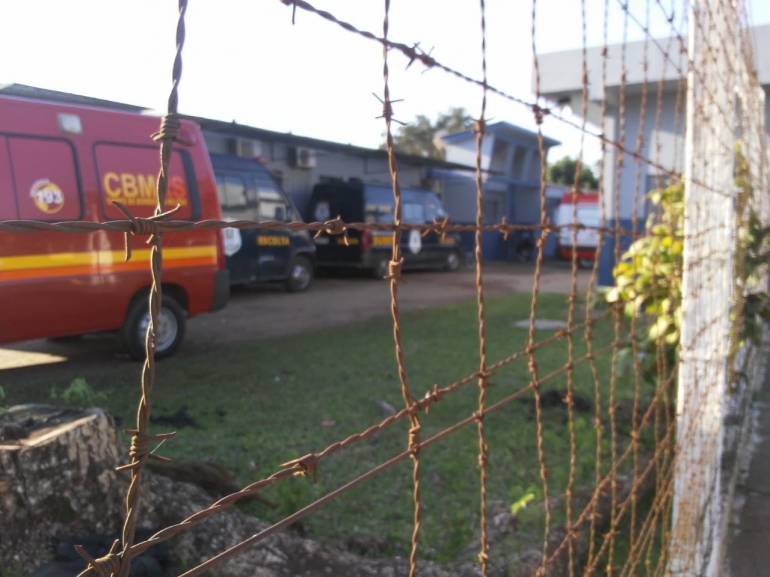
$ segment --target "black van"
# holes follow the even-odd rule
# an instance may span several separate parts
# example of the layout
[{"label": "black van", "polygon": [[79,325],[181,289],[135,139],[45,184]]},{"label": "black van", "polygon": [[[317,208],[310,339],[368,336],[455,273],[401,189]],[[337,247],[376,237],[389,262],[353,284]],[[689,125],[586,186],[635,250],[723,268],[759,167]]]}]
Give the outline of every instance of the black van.
[{"label": "black van", "polygon": [[[391,187],[353,181],[315,185],[312,193],[307,220],[322,222],[338,216],[345,222],[393,223],[394,198]],[[381,278],[386,276],[391,255],[393,233],[389,231],[351,230],[348,234],[348,247],[342,236],[323,233],[315,241],[319,267],[353,267],[371,270],[375,276]],[[459,235],[448,233],[442,241],[441,234],[431,232],[423,237],[417,229],[402,232],[403,268],[441,268],[454,272],[460,267],[461,255]],[[444,219],[445,213],[438,197],[433,192],[402,188],[402,214],[404,223],[419,224],[433,223],[435,218]]]},{"label": "black van", "polygon": [[[279,281],[285,283],[287,290],[294,292],[306,290],[313,280],[316,257],[316,251],[309,231],[272,230],[259,228],[250,230],[224,229],[226,259],[232,284]],[[225,220],[242,220],[293,222],[301,220],[298,212],[264,165],[258,161],[226,155],[210,154],[212,161],[222,213]]]}]

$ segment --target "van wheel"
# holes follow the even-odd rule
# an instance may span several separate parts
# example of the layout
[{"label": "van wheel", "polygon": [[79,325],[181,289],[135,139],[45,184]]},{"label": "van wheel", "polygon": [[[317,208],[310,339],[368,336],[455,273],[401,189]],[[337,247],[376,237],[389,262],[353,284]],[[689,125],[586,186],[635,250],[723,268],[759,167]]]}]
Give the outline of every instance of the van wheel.
[{"label": "van wheel", "polygon": [[307,290],[312,282],[314,273],[312,264],[308,258],[303,256],[296,256],[292,261],[289,271],[288,277],[286,281],[286,287],[289,292],[301,292]]},{"label": "van wheel", "polygon": [[591,259],[584,259],[578,258],[577,261],[578,267],[582,269],[592,269],[595,262]]},{"label": "van wheel", "polygon": [[460,259],[460,254],[456,251],[452,250],[447,256],[444,267],[445,271],[453,272],[457,271],[460,267],[461,260]]},{"label": "van wheel", "polygon": [[374,278],[381,280],[386,279],[390,273],[389,268],[389,264],[390,260],[387,258],[383,258],[378,260],[372,270],[372,274]]},{"label": "van wheel", "polygon": [[[155,359],[160,359],[172,356],[183,340],[186,327],[186,313],[176,300],[169,296],[163,295],[157,322],[157,335]],[[140,360],[145,359],[145,339],[150,320],[150,316],[146,298],[139,298],[132,306],[127,315],[121,334],[124,344],[132,358]]]}]

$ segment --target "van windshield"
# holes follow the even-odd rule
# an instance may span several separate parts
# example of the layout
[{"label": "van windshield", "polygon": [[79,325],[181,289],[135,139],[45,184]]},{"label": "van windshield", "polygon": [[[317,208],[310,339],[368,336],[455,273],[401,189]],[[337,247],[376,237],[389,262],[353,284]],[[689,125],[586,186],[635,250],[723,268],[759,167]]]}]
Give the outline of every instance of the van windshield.
[{"label": "van windshield", "polygon": [[365,199],[365,221],[368,223],[378,223],[389,224],[394,222],[393,216],[394,204],[393,194],[391,190],[386,187],[372,186],[366,188]]},{"label": "van windshield", "polygon": [[578,222],[584,226],[589,227],[598,228],[600,225],[600,212],[598,207],[586,207],[584,208],[578,207],[577,212]]},{"label": "van windshield", "polygon": [[425,216],[426,222],[432,222],[436,219],[440,220],[445,218],[446,214],[438,197],[432,193],[425,193],[425,200],[424,204],[425,208]]}]

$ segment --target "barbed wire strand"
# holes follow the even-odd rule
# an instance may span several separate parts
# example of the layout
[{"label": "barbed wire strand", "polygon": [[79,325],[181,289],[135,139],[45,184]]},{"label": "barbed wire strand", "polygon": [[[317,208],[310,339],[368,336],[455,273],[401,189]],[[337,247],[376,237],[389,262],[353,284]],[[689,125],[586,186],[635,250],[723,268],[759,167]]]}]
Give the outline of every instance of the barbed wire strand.
[{"label": "barbed wire strand", "polygon": [[[536,320],[540,280],[547,236],[547,231],[543,230],[537,242],[537,256],[533,284],[527,344],[528,356],[528,368],[532,379],[536,419],[538,460],[543,490],[543,501],[545,513],[542,558],[542,566],[537,573],[537,577],[545,577],[547,573],[546,565],[552,512],[551,511],[550,495],[544,443],[542,404],[538,383],[538,372],[537,361],[531,347],[535,340]],[[540,90],[540,76],[539,61],[536,42],[537,0],[533,0],[532,9],[531,41],[533,57],[534,87],[536,103],[533,109],[537,126],[537,136],[540,170],[540,222],[543,227],[547,222],[546,204],[546,152],[542,127],[543,116],[539,108]]]},{"label": "barbed wire strand", "polygon": [[[408,387],[402,342],[398,295],[398,285],[401,280],[401,270],[403,262],[401,247],[402,198],[399,180],[397,160],[395,155],[391,128],[393,112],[389,84],[388,47],[384,42],[382,49],[383,53],[383,80],[384,84],[382,116],[386,126],[386,143],[394,201],[394,223],[396,227],[393,235],[392,256],[389,266],[389,275],[391,298],[391,312],[393,320],[393,330],[395,349],[402,395],[406,407],[409,411],[408,451],[413,459],[413,528],[411,543],[409,577],[414,577],[416,573],[421,517],[420,478],[420,423],[415,406],[416,400]],[[383,39],[388,40],[390,0],[384,0]]]},{"label": "barbed wire strand", "polygon": [[[196,577],[209,570],[222,564],[246,548],[254,545],[315,511],[348,492],[357,486],[369,480],[411,456],[408,450],[375,467],[352,481],[320,498],[304,508],[262,531],[246,539],[179,576],[182,577]],[[483,416],[498,410],[513,401],[521,397],[533,388],[551,380],[563,374],[567,369],[566,365],[546,375],[538,384],[530,384],[514,393],[488,406],[484,410]],[[472,415],[456,423],[422,442],[420,447],[425,448],[435,443],[462,428],[477,421],[478,415],[475,411]],[[580,361],[585,362],[589,358],[583,357]]]},{"label": "barbed wire strand", "polygon": [[[574,402],[574,339],[571,329],[575,319],[575,306],[577,298],[578,238],[578,230],[573,228],[571,238],[571,262],[572,270],[569,296],[567,325],[568,331],[567,345],[568,353],[567,389],[566,398],[570,451],[570,456],[567,486],[565,490],[566,516],[566,533],[570,538],[568,546],[568,571],[570,577],[575,576],[575,556],[572,524],[574,489],[577,459],[577,445],[575,427]],[[581,61],[582,70],[581,113],[583,120],[583,130],[580,134],[579,152],[577,158],[574,177],[571,190],[571,221],[575,223],[579,222],[577,208],[583,161],[585,141],[585,130],[587,122],[588,89],[587,44],[586,0],[581,0],[581,16],[582,38]],[[588,298],[590,299],[591,289],[589,285]]]},{"label": "barbed wire strand", "polygon": [[484,412],[486,397],[486,390],[489,385],[487,372],[484,298],[482,270],[483,266],[482,233],[481,228],[484,218],[484,203],[482,165],[482,149],[486,128],[487,84],[486,21],[485,0],[480,0],[481,40],[481,57],[483,84],[480,115],[476,125],[476,154],[475,158],[476,210],[475,257],[477,300],[477,313],[479,344],[479,376],[478,416],[477,423],[479,452],[478,463],[480,474],[480,551],[478,556],[482,577],[488,577],[489,543],[487,533],[487,473],[488,449],[485,437]]},{"label": "barbed wire strand", "polygon": [[[146,435],[151,408],[151,397],[155,381],[155,355],[157,340],[156,329],[162,301],[162,289],[161,280],[163,263],[162,246],[162,232],[154,231],[151,238],[150,264],[152,279],[149,297],[149,322],[145,343],[146,357],[141,374],[141,395],[137,414],[136,429],[131,431],[131,464],[124,468],[130,469],[131,478],[126,497],[126,517],[122,533],[120,564],[116,577],[128,577],[131,562],[130,551],[135,535],[140,497],[140,483],[142,470],[150,455],[149,442],[169,438],[174,434],[150,437]],[[154,215],[159,218],[166,210],[166,196],[169,180],[168,172],[171,154],[178,129],[168,128],[171,123],[173,127],[178,108],[178,88],[182,71],[182,53],[185,37],[184,19],[187,7],[187,0],[178,0],[178,17],[176,35],[176,50],[172,73],[172,87],[168,102],[167,114],[162,121],[160,130],[154,137],[160,147],[160,170],[157,180],[157,202]],[[127,257],[130,256],[130,241],[126,239]]]},{"label": "barbed wire strand", "polygon": [[[639,342],[636,332],[637,328],[638,316],[634,314],[630,320],[630,330],[634,388],[634,394],[631,418],[631,440],[633,448],[633,480],[635,485],[639,467],[639,432],[637,428],[637,412],[640,400],[641,388],[641,370]],[[641,96],[639,110],[639,127],[636,141],[637,153],[642,154],[644,145],[648,92],[649,46],[649,37],[646,36],[643,44],[642,81]],[[637,233],[639,224],[639,198],[641,190],[642,165],[637,162],[633,193],[632,232]],[[631,496],[631,509],[630,513],[628,547],[633,551],[635,544],[635,534],[637,522],[637,496],[635,490]],[[660,254],[654,254],[651,260],[653,301],[657,299],[655,282]],[[644,30],[649,30],[650,24],[650,0],[646,0],[646,21],[644,25]],[[638,259],[633,258],[633,276],[637,277],[639,273],[638,264]]]},{"label": "barbed wire strand", "polygon": [[[165,528],[141,543],[134,545],[130,551],[133,558],[151,547],[201,523],[214,514],[223,510],[244,497],[256,494],[264,488],[278,481],[299,475],[306,476],[314,474],[317,466],[321,460],[365,439],[372,437],[399,420],[408,417],[412,408],[405,408],[360,433],[353,434],[341,441],[336,442],[328,446],[323,450],[286,463],[277,471],[270,476],[253,483],[238,492],[225,496],[206,509],[199,511],[177,524]],[[481,375],[476,372],[443,388],[434,387],[418,402],[420,410],[425,410],[444,399],[448,395],[477,380]],[[525,358],[528,354],[525,349],[512,354],[488,367],[487,372],[491,377],[497,371],[519,359]],[[566,331],[558,331],[551,336],[537,343],[532,349],[538,350],[566,338]],[[584,330],[588,325],[604,321],[608,316],[606,312],[574,327],[574,331]],[[85,577],[93,574],[87,569],[78,576]]]},{"label": "barbed wire strand", "polygon": [[[594,422],[596,445],[594,479],[597,488],[602,475],[602,444],[603,430],[601,385],[595,359],[591,364],[594,382],[594,401],[595,405]],[[608,102],[606,86],[607,82],[607,69],[609,34],[609,0],[604,0],[603,32],[603,44],[601,52],[601,75],[602,95],[600,116],[603,124],[602,131],[606,130],[605,119],[607,114]],[[607,224],[606,219],[606,206],[607,202],[606,179],[605,175],[607,152],[606,139],[602,139],[601,144],[601,154],[599,164],[600,227],[605,228]],[[592,273],[592,277],[586,304],[586,319],[590,316],[591,306],[590,293],[597,274],[604,247],[604,232],[598,232],[599,240],[599,245]],[[597,522],[597,499],[591,512],[589,532],[589,542],[587,556],[589,561],[593,558],[596,538]],[[586,327],[586,341],[589,353],[593,354],[593,342],[592,325]]]},{"label": "barbed wire strand", "polygon": [[[433,56],[424,52],[419,49],[419,42],[411,46],[409,45],[384,39],[370,32],[362,30],[351,24],[341,20],[329,12],[318,9],[305,0],[279,0],[282,4],[307,11],[316,15],[360,37],[386,45],[390,48],[403,54],[411,62],[420,61],[428,69],[436,68],[469,83],[483,87],[483,81],[468,76],[440,62]],[[557,121],[580,131],[581,124],[555,113],[549,108],[541,107],[538,101],[532,102],[507,93],[491,84],[487,84],[487,90],[507,100],[524,106],[531,110],[536,116],[549,116]],[[679,179],[681,175],[667,167],[655,164],[648,158],[639,158],[633,149],[625,147],[622,141],[611,140],[606,140],[608,145],[614,147],[619,154],[626,155],[638,162],[662,171],[667,174],[673,179]],[[716,193],[722,192],[697,179],[694,183]],[[601,140],[607,137],[588,132],[589,135]]]}]

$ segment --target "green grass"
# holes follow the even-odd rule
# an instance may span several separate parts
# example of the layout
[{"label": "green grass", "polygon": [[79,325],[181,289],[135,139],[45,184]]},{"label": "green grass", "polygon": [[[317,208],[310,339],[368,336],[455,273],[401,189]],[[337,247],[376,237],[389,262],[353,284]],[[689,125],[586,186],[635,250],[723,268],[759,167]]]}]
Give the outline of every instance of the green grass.
[{"label": "green grass", "polygon": [[[275,472],[281,463],[316,451],[382,420],[385,415],[373,399],[385,400],[397,408],[402,407],[390,318],[381,318],[348,327],[221,348],[196,357],[171,359],[158,364],[152,414],[172,413],[184,404],[202,427],[180,429],[176,438],[164,444],[157,453],[179,460],[214,460],[230,467],[239,483],[247,484]],[[422,451],[422,556],[444,562],[456,556],[477,534],[479,501],[478,438],[475,423]],[[410,388],[420,397],[436,383],[444,386],[476,372],[479,358],[477,314],[474,302],[402,314],[404,353]],[[390,553],[405,554],[413,528],[411,461],[406,461],[302,521],[309,535],[333,541],[360,534],[389,539]],[[531,404],[514,401],[486,418],[486,434],[489,447],[488,498],[509,506],[531,492],[537,497],[520,516],[520,536],[532,535],[536,544],[542,540],[542,488],[538,460],[536,422]],[[264,495],[280,504],[276,511],[251,503],[243,508],[269,521],[276,521],[406,449],[408,420],[403,420],[380,434],[345,449],[320,463],[317,484],[298,477],[267,488]],[[528,330],[514,327],[513,322],[529,317],[531,295],[524,293],[487,300],[487,357],[490,364],[524,348]],[[564,409],[544,410],[544,445],[552,497],[564,492],[569,468],[569,436]],[[129,427],[135,417],[139,391],[139,366],[88,379],[92,388],[108,395],[105,405]],[[420,415],[423,440],[471,414],[477,407],[478,388],[474,382],[446,397],[426,415]],[[592,412],[576,414],[578,449],[576,468],[577,486],[588,487],[593,483],[596,448]],[[526,358],[499,369],[488,392],[488,405],[527,385],[530,380]],[[5,386],[9,404],[47,401],[52,386],[66,386],[77,374],[61,380]],[[567,360],[567,341],[563,339],[536,352],[541,377],[563,366]],[[567,319],[566,296],[542,294],[539,298],[538,318]],[[592,400],[594,385],[588,362],[575,367],[575,391]],[[597,358],[603,396],[609,393],[611,354],[607,351]],[[613,342],[612,324],[604,320],[595,326],[595,348]],[[617,394],[620,399],[633,398],[633,382],[619,381]],[[575,358],[587,353],[582,329],[575,339]],[[543,386],[566,387],[566,374]],[[552,335],[553,331],[537,331],[537,341]],[[563,514],[557,511],[553,522],[563,522]],[[153,432],[166,432],[168,427],[152,427]]]}]

